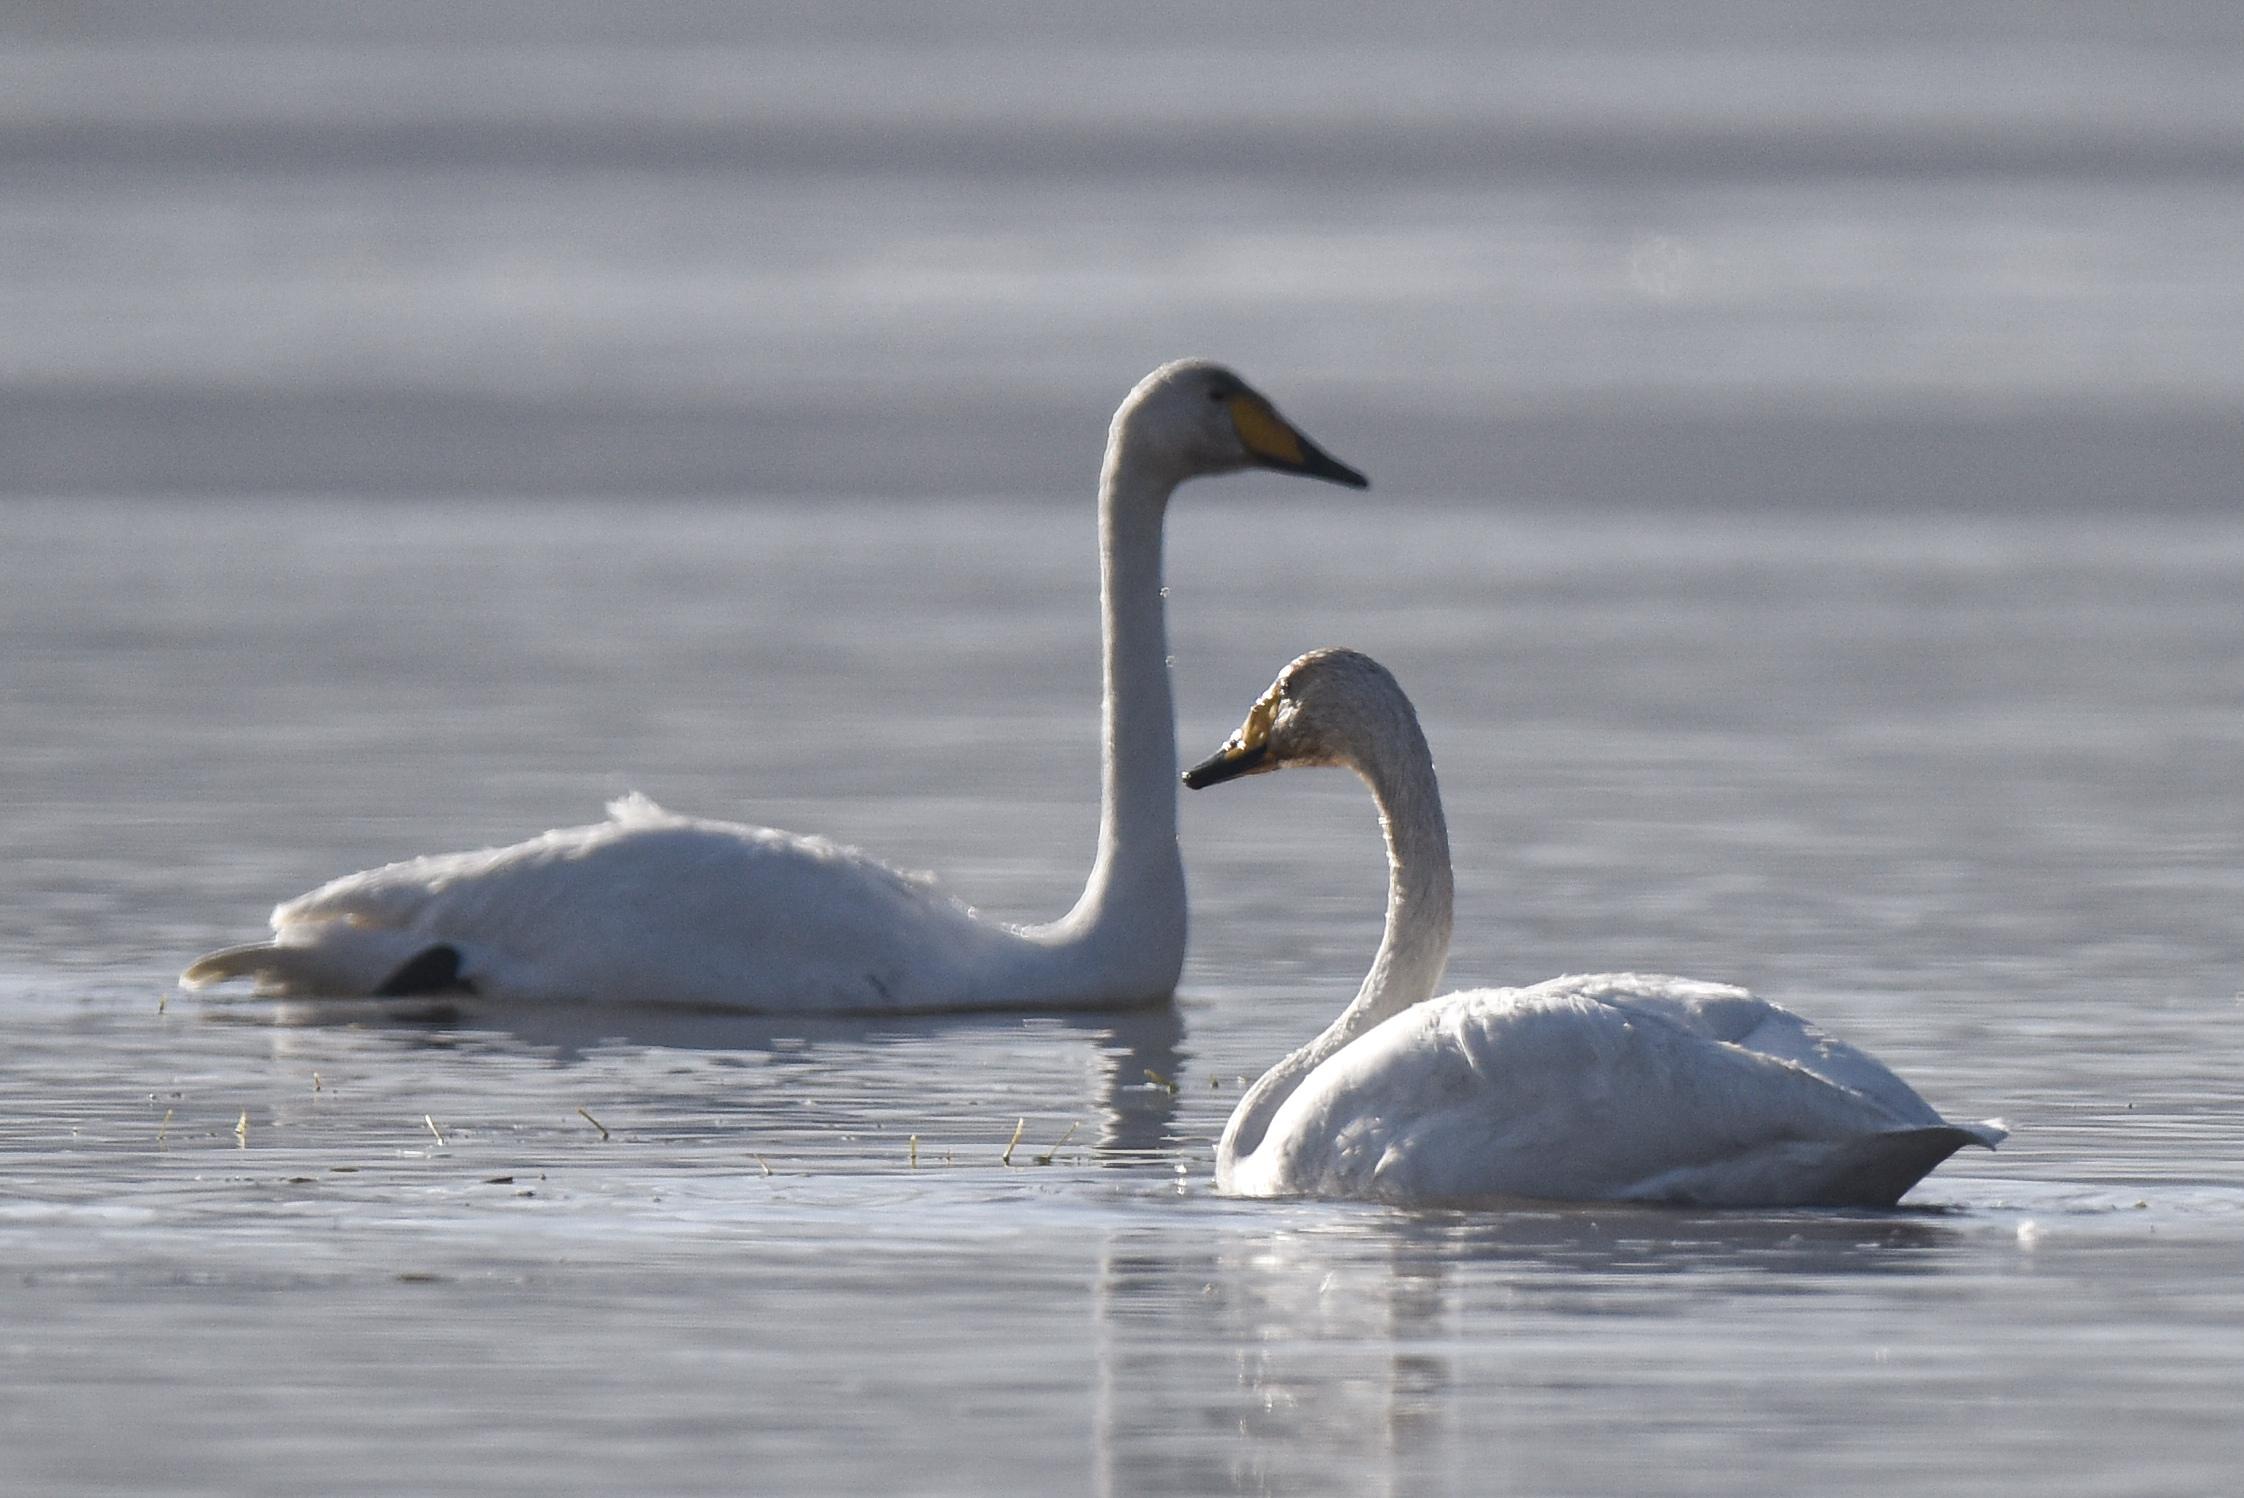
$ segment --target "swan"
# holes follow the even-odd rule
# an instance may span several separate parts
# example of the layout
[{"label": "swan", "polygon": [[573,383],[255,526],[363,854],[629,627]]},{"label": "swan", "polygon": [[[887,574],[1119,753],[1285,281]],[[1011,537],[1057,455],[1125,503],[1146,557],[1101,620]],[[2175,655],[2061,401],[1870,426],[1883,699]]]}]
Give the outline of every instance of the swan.
[{"label": "swan", "polygon": [[1192,789],[1292,766],[1345,765],[1369,783],[1380,812],[1391,866],[1386,921],[1378,952],[1357,996],[1324,1032],[1268,1070],[1242,1098],[1218,1142],[1217,1188],[1239,1196],[1348,1196],[1412,1205],[1462,1205],[1502,1198],[1679,1203],[1709,1206],[1887,1206],[1962,1145],[1993,1147],[2007,1134],[2000,1122],[1949,1124],[1876,1059],[1735,986],[1663,976],[1620,974],[1560,977],[1528,987],[1435,993],[1452,932],[1453,883],[1445,823],[1431,756],[1410,701],[1387,669],[1358,652],[1328,648],[1289,663],[1219,752],[1182,776]]},{"label": "swan", "polygon": [[1233,372],[1196,358],[1157,368],[1124,399],[1110,426],[1098,493],[1103,649],[1102,803],[1095,859],[1080,899],[1060,920],[1021,928],[988,920],[933,885],[824,838],[674,814],[635,794],[611,804],[604,822],[554,831],[508,847],[416,858],[340,878],[275,909],[271,939],[206,954],[181,975],[187,989],[248,976],[263,994],[331,998],[464,994],[502,1001],[659,1002],[756,1012],[898,1013],[1155,1004],[1172,997],[1186,946],[1186,892],[1176,837],[1176,753],[1161,579],[1163,518],[1173,490],[1192,477],[1262,467],[1363,489],[1367,479],[1311,442]]}]

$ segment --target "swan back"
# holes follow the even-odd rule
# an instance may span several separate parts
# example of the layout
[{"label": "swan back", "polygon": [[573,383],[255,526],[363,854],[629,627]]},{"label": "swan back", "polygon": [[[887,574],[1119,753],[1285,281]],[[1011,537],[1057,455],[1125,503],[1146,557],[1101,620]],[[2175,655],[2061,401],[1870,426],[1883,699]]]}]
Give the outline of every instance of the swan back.
[{"label": "swan back", "polygon": [[1506,1197],[1690,1202],[1703,1205],[1887,1205],[1957,1147],[1998,1143],[1999,1125],[1949,1125],[1898,1078],[1850,1047],[1843,1074],[1880,1085],[1858,1088],[1783,1053],[1804,1041],[1811,1061],[1831,1042],[1800,1018],[1734,987],[1619,973],[1567,978],[1525,988],[1457,992],[1396,1015],[1325,1062],[1296,1086],[1268,1125],[1265,1147],[1233,1167],[1232,1190],[1255,1195],[1349,1195],[1407,1203],[1464,1205]]}]

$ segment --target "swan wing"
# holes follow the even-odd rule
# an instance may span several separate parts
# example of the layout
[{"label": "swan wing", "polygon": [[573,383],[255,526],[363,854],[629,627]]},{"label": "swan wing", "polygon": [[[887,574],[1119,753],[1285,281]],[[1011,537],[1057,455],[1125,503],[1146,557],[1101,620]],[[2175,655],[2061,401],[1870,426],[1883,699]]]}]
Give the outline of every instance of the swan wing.
[{"label": "swan wing", "polygon": [[1941,1124],[1941,1117],[1897,1074],[1863,1050],[1828,1034],[1797,1014],[1735,985],[1657,974],[1618,973],[1566,976],[1522,989],[1523,994],[1579,997],[1659,1018],[1703,1038],[1792,1063],[1833,1084],[1876,1101],[1897,1118],[1929,1125]]},{"label": "swan wing", "polygon": [[268,991],[343,996],[415,991],[397,984],[403,966],[447,947],[454,986],[497,998],[673,1002],[753,1009],[880,1010],[951,1007],[969,1000],[989,949],[1017,935],[981,921],[925,878],[906,875],[833,841],[747,825],[674,816],[636,797],[614,805],[604,823],[556,830],[508,847],[412,859],[338,879],[274,910],[274,942],[215,954],[190,968],[184,981],[198,985],[245,973],[256,975]]},{"label": "swan wing", "polygon": [[1462,1203],[1501,1198],[1688,1201],[1712,1205],[1888,1203],[1956,1147],[1986,1139],[1943,1122],[1909,1092],[1910,1108],[1833,1081],[1797,1060],[1742,1044],[1770,1029],[1797,1042],[1793,1030],[1748,1006],[1761,1004],[1740,990],[1676,980],[1602,976],[1514,989],[1450,994],[1390,1018],[1319,1067],[1281,1108],[1257,1154],[1258,1186],[1276,1192],[1365,1196],[1408,1203]]}]

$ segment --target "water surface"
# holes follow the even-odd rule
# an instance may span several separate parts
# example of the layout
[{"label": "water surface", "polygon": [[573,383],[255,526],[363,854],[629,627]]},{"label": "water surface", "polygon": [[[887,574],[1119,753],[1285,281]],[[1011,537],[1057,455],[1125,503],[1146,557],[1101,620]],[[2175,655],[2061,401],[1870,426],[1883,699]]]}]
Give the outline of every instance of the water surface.
[{"label": "water surface", "polygon": [[1092,845],[1095,693],[1089,513],[1082,502],[17,504],[0,519],[12,792],[0,817],[0,998],[10,1029],[1,1143],[6,1478],[24,1491],[684,1491],[756,1482],[778,1491],[1734,1491],[1742,1476],[1770,1489],[2105,1492],[2215,1488],[2234,1458],[2244,1229],[2237,756],[2244,530],[2227,521],[2097,525],[1584,518],[1302,491],[1273,479],[1188,488],[1175,512],[1172,612],[1186,746],[1211,746],[1296,648],[1338,636],[1381,655],[1418,696],[1441,764],[1461,864],[1458,982],[1649,966],[1750,982],[1880,1053],[1951,1113],[2007,1116],[2015,1139],[1943,1166],[1896,1215],[1547,1210],[1473,1216],[1221,1201],[1208,1191],[1212,1139],[1241,1085],[1338,1007],[1375,943],[1382,872],[1366,796],[1346,778],[1302,773],[1185,798],[1196,940],[1174,1012],[860,1024],[605,1011],[297,1025],[169,992],[183,957],[253,931],[270,901],[353,866],[565,824],[632,786],[687,809],[825,830],[943,873],[988,910],[1038,918],[1071,900]]}]

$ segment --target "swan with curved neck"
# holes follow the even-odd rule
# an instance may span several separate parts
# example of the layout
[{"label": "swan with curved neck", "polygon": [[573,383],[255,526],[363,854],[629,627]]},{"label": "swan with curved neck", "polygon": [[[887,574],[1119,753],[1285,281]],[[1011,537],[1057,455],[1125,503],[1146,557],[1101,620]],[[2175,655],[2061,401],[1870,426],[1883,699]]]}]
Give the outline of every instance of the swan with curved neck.
[{"label": "swan with curved neck", "polygon": [[1656,1201],[1714,1206],[1889,1205],[1959,1147],[1999,1143],[2001,1124],[1949,1124],[1883,1064],[1782,1009],[1729,985],[1634,973],[1565,977],[1524,988],[1454,992],[1435,999],[1451,938],[1453,887],[1447,836],[1431,754],[1407,696],[1383,666],[1352,650],[1318,650],[1291,662],[1216,755],[1184,774],[1191,788],[1294,766],[1345,765],[1368,782],[1379,808],[1391,865],[1386,924],[1376,958],[1356,997],[1326,1030],[1265,1073],[1241,1099],[1218,1142],[1218,1189],[1245,1196],[1350,1196],[1407,1204],[1464,1205],[1506,1198]]},{"label": "swan with curved neck", "polygon": [[762,1012],[906,1012],[1153,1004],[1170,998],[1182,965],[1186,927],[1185,883],[1176,840],[1176,756],[1161,581],[1163,520],[1173,490],[1191,478],[1260,467],[1362,488],[1364,477],[1323,452],[1234,374],[1205,360],[1180,360],[1152,372],[1124,400],[1111,425],[1098,493],[1103,653],[1102,805],[1095,859],[1080,900],[1058,921],[1024,928],[989,921],[925,882],[821,838],[672,814],[637,796],[612,804],[608,820],[497,849],[418,858],[338,879],[274,910],[272,939],[208,954],[184,972],[188,988],[249,976],[262,992],[320,998],[464,993],[499,999],[679,1003]]}]

